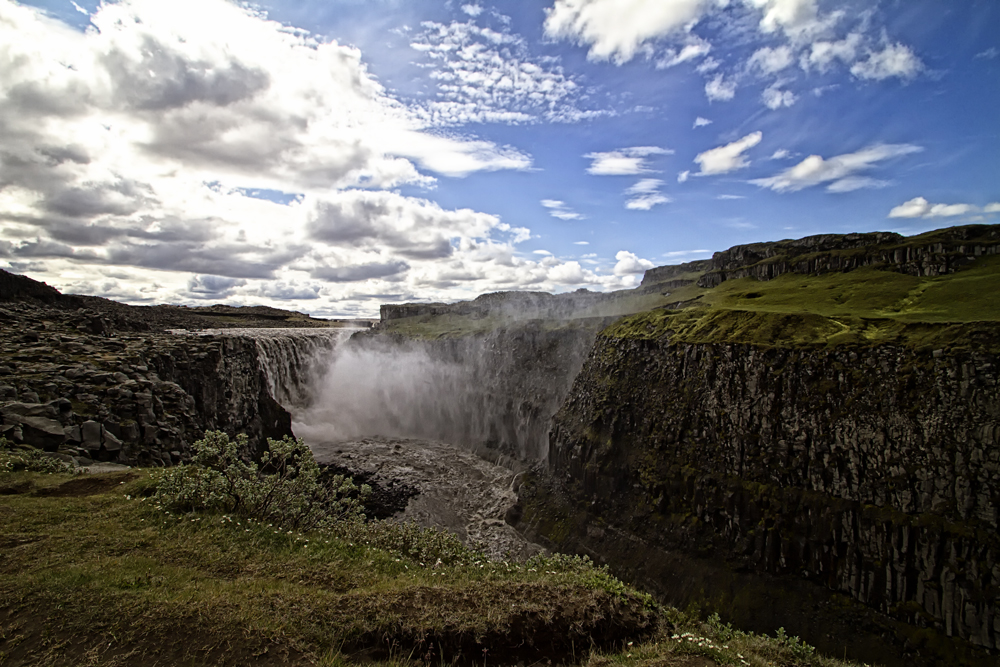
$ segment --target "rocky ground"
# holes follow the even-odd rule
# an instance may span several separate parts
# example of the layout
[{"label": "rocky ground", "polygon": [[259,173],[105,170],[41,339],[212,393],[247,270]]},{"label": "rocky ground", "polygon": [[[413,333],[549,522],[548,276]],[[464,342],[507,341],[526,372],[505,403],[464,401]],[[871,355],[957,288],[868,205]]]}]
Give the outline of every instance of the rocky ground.
[{"label": "rocky ground", "polygon": [[365,438],[349,442],[309,444],[318,461],[355,473],[357,479],[374,481],[383,489],[411,489],[414,493],[402,512],[396,515],[397,520],[414,522],[421,526],[443,528],[457,534],[466,545],[481,550],[493,559],[507,558],[522,561],[544,550],[539,545],[529,542],[508,523],[516,509],[519,474],[505,467],[493,464],[472,453],[444,443],[422,440],[390,438]]}]

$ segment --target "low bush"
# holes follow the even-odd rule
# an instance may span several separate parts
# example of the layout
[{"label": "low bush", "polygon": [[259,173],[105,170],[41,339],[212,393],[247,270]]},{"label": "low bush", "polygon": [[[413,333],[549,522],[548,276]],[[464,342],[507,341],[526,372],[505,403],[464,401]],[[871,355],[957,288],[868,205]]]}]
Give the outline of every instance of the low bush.
[{"label": "low bush", "polygon": [[51,474],[73,472],[76,468],[73,464],[51,457],[36,449],[14,449],[7,439],[0,436],[0,473],[11,472],[33,472]]},{"label": "low bush", "polygon": [[268,446],[259,463],[248,458],[247,436],[240,434],[233,441],[224,432],[207,432],[205,437],[193,444],[194,455],[190,463],[156,473],[156,499],[168,512],[217,511],[280,526],[300,532],[329,529],[334,523],[363,520],[362,501],[371,492],[367,485],[357,487],[351,478],[342,475],[324,476],[309,449],[302,440],[286,437],[281,440],[268,439]]}]

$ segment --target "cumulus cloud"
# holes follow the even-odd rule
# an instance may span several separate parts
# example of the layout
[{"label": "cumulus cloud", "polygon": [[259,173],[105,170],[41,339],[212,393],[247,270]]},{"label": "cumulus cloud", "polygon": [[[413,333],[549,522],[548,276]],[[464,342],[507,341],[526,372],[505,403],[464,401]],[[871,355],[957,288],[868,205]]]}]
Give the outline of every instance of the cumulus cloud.
[{"label": "cumulus cloud", "polygon": [[[767,78],[785,71],[797,61],[804,71],[826,73],[838,61],[860,80],[911,79],[926,68],[909,46],[889,42],[885,28],[877,24],[873,13],[865,12],[848,33],[841,28],[851,20],[847,11],[814,0],[595,0],[556,0],[546,11],[545,32],[550,38],[571,40],[587,48],[589,59],[622,65],[640,54],[661,69],[700,59],[697,72],[712,76],[706,82],[705,91],[709,101],[728,101],[734,98],[738,79],[750,73]],[[738,32],[748,43],[761,42],[745,64],[728,66],[709,55],[713,44],[697,32],[701,24]],[[795,94],[790,91],[773,91],[762,98],[766,106],[788,106]],[[745,21],[748,9],[750,17],[759,17],[754,32]]]},{"label": "cumulus cloud", "polygon": [[634,175],[651,172],[648,166],[647,157],[655,155],[673,154],[672,150],[651,146],[642,146],[621,149],[607,152],[596,152],[587,154],[583,156],[593,161],[587,171],[590,175]]},{"label": "cumulus cloud", "polygon": [[[263,14],[223,0],[131,0],[102,4],[91,17],[95,29],[78,32],[36,9],[0,0],[0,135],[3,139],[0,179],[0,252],[7,264],[44,272],[36,277],[73,291],[112,295],[134,302],[184,302],[213,297],[239,303],[273,301],[292,309],[302,300],[314,314],[371,314],[373,301],[422,293],[435,299],[458,298],[501,288],[555,289],[573,276],[590,286],[619,287],[628,283],[618,276],[565,268],[561,260],[532,261],[519,256],[516,247],[532,235],[484,212],[445,209],[430,200],[399,194],[398,186],[430,186],[439,177],[459,177],[479,171],[530,168],[531,158],[515,149],[439,130],[425,112],[406,107],[369,74],[360,51],[269,20]],[[540,75],[556,87],[569,81],[548,70]]]},{"label": "cumulus cloud", "polygon": [[901,79],[912,79],[924,69],[924,65],[909,47],[898,43],[887,45],[883,50],[869,52],[867,59],[856,62],[851,68],[851,73],[858,78],[872,80],[882,80],[893,77],[897,77]]},{"label": "cumulus cloud", "polygon": [[690,170],[685,170],[678,173],[677,179],[678,183],[682,183],[686,182],[689,178],[690,174]]},{"label": "cumulus cloud", "polygon": [[836,60],[844,64],[853,63],[858,57],[863,40],[863,35],[858,32],[852,32],[841,40],[819,40],[811,44],[808,49],[804,51],[800,57],[800,66],[807,71],[814,69],[824,72],[828,71]]},{"label": "cumulus cloud", "polygon": [[707,98],[711,101],[730,101],[735,97],[736,85],[735,79],[726,80],[723,74],[719,74],[705,83],[705,93]]},{"label": "cumulus cloud", "polygon": [[[976,206],[968,204],[932,204],[923,197],[917,197],[891,209],[888,218],[931,218],[960,216],[980,211]],[[983,212],[988,213],[1000,210],[1000,204],[991,204],[984,207]]]},{"label": "cumulus cloud", "polygon": [[616,258],[617,262],[613,270],[614,274],[619,276],[623,276],[643,273],[647,270],[654,267],[653,262],[640,258],[633,253],[623,250],[616,253]]},{"label": "cumulus cloud", "polygon": [[766,87],[762,94],[762,100],[766,107],[772,110],[776,110],[785,107],[791,107],[797,100],[797,96],[790,91],[781,89],[779,83]]},{"label": "cumulus cloud", "polygon": [[477,4],[463,4],[461,7],[462,11],[470,16],[474,17],[478,16],[483,12],[483,8]]},{"label": "cumulus cloud", "polygon": [[855,152],[825,159],[818,155],[811,155],[796,165],[771,177],[753,180],[752,183],[779,192],[792,192],[822,184],[828,183],[827,190],[831,192],[846,192],[862,188],[879,187],[887,183],[870,177],[858,175],[859,173],[872,169],[880,162],[921,151],[922,147],[909,144],[878,144]]},{"label": "cumulus cloud", "polygon": [[705,9],[712,4],[710,0],[674,0],[670,2],[659,0],[556,0],[555,4],[546,10],[545,31],[549,37],[570,39],[589,46],[588,57],[593,60],[612,60],[618,64],[631,60],[643,44],[669,34],[681,32],[687,24],[700,18]]},{"label": "cumulus cloud", "polygon": [[715,175],[728,173],[749,166],[750,162],[745,154],[749,149],[759,144],[762,139],[762,133],[757,131],[729,144],[711,149],[697,155],[694,161],[700,165],[699,175]]},{"label": "cumulus cloud", "polygon": [[748,66],[751,70],[755,70],[763,74],[768,75],[778,73],[794,64],[793,51],[790,46],[785,45],[774,48],[770,47],[764,47],[759,49],[753,53],[748,62]]},{"label": "cumulus cloud", "polygon": [[194,298],[211,300],[216,299],[224,299],[230,296],[236,287],[241,287],[247,284],[245,280],[209,275],[197,275],[190,279],[188,285],[188,291]]},{"label": "cumulus cloud", "polygon": [[693,124],[693,129],[706,126],[712,124],[713,121],[699,116],[695,120]]}]

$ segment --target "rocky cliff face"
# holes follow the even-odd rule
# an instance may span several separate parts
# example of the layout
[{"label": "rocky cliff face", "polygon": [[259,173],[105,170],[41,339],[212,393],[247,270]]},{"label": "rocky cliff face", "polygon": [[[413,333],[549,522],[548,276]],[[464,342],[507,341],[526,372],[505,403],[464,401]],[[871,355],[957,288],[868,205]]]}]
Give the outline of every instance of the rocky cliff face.
[{"label": "rocky cliff face", "polygon": [[39,447],[85,464],[92,460],[147,465],[171,465],[185,457],[189,445],[207,430],[247,433],[258,449],[267,438],[291,434],[289,414],[272,398],[254,340],[236,337],[183,337],[166,334],[111,334],[98,314],[86,311],[63,311],[14,302],[0,309],[0,318],[17,326],[5,327],[0,346],[0,433],[13,442]]},{"label": "rocky cliff face", "polygon": [[794,240],[736,246],[714,254],[706,272],[697,283],[703,287],[714,287],[726,280],[750,277],[768,281],[785,273],[818,274],[875,266],[916,276],[936,276],[948,274],[973,262],[978,256],[1000,253],[1000,225],[974,225],[946,229],[910,238],[892,233],[880,232],[864,234],[820,235]]},{"label": "rocky cliff face", "polygon": [[[542,506],[544,493],[526,494],[524,526],[555,544],[590,551],[679,603],[727,596],[714,585],[730,586],[735,572],[797,580],[774,588],[800,591],[802,583],[840,593],[909,626],[930,628],[982,647],[996,648],[1000,639],[1000,539],[996,536],[1000,509],[1000,358],[988,349],[922,351],[890,346],[781,349],[738,345],[674,343],[668,335],[654,340],[600,335],[569,396],[554,419],[549,452],[550,473],[572,510],[555,522]],[[689,583],[632,558],[637,552],[672,563],[681,555],[716,565],[689,569]],[[785,604],[784,614],[770,611],[772,624],[801,629],[808,639],[822,646],[825,638],[795,617],[804,613]],[[922,647],[911,631],[907,650],[915,657]]]}]

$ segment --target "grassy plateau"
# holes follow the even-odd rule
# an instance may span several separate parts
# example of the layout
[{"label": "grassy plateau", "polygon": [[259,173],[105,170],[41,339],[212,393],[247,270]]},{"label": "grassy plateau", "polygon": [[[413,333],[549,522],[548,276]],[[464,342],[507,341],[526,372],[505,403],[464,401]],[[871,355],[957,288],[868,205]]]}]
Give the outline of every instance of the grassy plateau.
[{"label": "grassy plateau", "polygon": [[584,559],[556,556],[521,563],[489,561],[459,545],[450,535],[394,524],[348,522],[328,530],[301,533],[222,512],[169,512],[155,496],[156,473],[140,470],[94,475],[16,471],[0,472],[0,665],[260,665],[429,664],[504,665],[527,664],[642,665],[848,665],[816,655],[809,646],[784,635],[772,638],[738,632],[712,618],[706,621],[659,605]]}]

